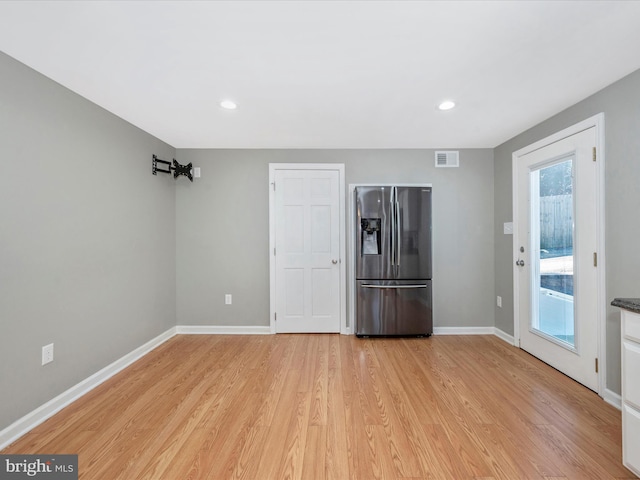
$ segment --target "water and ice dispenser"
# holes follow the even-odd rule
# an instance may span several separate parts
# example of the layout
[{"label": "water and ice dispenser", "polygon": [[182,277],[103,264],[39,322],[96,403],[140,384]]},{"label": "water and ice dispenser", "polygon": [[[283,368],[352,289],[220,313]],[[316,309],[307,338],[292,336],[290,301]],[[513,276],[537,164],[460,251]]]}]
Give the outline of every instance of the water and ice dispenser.
[{"label": "water and ice dispenser", "polygon": [[361,218],[361,255],[381,255],[381,223],[380,218]]}]

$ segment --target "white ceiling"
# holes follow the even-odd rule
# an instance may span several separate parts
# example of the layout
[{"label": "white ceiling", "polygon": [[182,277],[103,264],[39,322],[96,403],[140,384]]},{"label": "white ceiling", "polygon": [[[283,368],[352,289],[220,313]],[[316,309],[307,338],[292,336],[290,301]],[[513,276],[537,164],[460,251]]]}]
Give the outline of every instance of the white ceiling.
[{"label": "white ceiling", "polygon": [[[493,147],[595,92],[640,67],[640,2],[634,1],[223,1],[211,2],[165,1],[0,1],[0,50],[177,148],[446,148]],[[435,106],[443,99],[454,99],[458,105],[453,111],[439,112]],[[226,111],[218,103],[228,98],[238,102],[238,110]]]}]

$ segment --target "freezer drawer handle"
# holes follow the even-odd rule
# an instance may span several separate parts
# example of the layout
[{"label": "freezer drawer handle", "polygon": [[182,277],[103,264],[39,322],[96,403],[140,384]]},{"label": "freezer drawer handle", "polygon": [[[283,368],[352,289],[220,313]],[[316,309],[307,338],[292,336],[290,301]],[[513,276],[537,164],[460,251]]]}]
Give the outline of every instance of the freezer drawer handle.
[{"label": "freezer drawer handle", "polygon": [[377,285],[363,284],[362,286],[363,288],[386,289],[410,289],[423,288],[427,288],[426,284],[405,285],[387,286]]}]

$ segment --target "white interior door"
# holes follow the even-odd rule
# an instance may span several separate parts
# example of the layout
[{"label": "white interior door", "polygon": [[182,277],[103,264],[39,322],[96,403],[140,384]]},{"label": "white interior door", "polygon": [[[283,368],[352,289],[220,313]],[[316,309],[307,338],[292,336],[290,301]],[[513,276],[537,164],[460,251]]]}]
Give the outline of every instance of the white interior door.
[{"label": "white interior door", "polygon": [[275,192],[275,206],[272,220],[275,225],[275,303],[274,321],[276,333],[299,333],[340,332],[341,326],[341,249],[340,245],[341,229],[340,174],[339,170],[277,169],[274,174]]},{"label": "white interior door", "polygon": [[516,261],[514,276],[517,292],[516,317],[519,324],[520,347],[591,389],[598,392],[598,291],[597,250],[598,241],[597,166],[593,156],[596,143],[596,128],[592,127],[520,156],[514,156],[514,208],[516,228],[514,242]]}]

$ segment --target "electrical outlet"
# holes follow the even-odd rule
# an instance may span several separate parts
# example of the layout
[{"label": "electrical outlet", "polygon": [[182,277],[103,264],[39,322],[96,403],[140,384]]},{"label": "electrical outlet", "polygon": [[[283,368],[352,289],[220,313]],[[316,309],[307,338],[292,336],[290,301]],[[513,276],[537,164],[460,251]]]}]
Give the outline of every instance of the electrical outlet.
[{"label": "electrical outlet", "polygon": [[501,296],[497,296],[497,298],[496,302],[498,307],[502,308],[502,298]]},{"label": "electrical outlet", "polygon": [[44,365],[49,363],[53,361],[54,357],[54,344],[52,343],[50,344],[42,347],[42,365]]},{"label": "electrical outlet", "polygon": [[232,295],[230,294],[225,294],[225,304],[227,305],[231,305],[232,303]]}]

